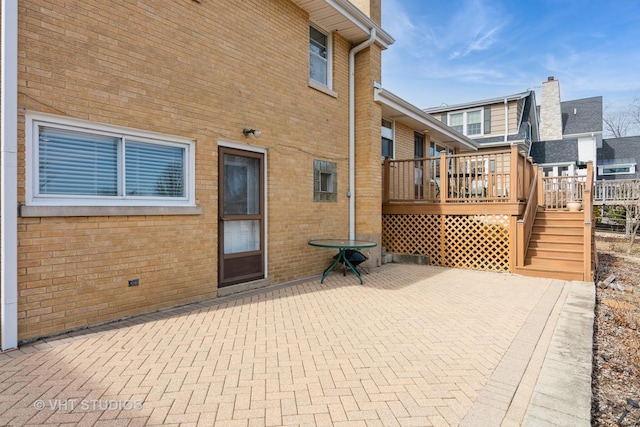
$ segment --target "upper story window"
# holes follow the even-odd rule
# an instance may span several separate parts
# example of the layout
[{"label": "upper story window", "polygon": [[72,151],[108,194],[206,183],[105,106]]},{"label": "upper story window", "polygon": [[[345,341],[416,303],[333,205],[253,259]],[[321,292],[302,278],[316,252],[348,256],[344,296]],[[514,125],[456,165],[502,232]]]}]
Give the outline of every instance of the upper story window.
[{"label": "upper story window", "polygon": [[484,131],[483,126],[483,109],[476,109],[465,111],[452,113],[448,113],[448,126],[449,126],[458,132],[468,136],[482,135]]},{"label": "upper story window", "polygon": [[464,122],[463,117],[464,119],[463,113],[450,113],[448,117],[448,125],[455,130],[460,133],[464,133]]},{"label": "upper story window", "polygon": [[394,158],[394,137],[393,122],[389,120],[382,118],[381,129],[382,143],[381,154],[383,157]]},{"label": "upper story window", "polygon": [[466,127],[467,125],[466,134],[469,135],[477,135],[482,134],[482,130],[481,111],[483,110],[476,110],[465,113],[467,114]]},{"label": "upper story window", "polygon": [[331,89],[332,84],[331,67],[331,37],[324,32],[310,25],[309,51],[310,59],[310,80],[321,84]]},{"label": "upper story window", "polygon": [[524,123],[525,127],[525,140],[527,141],[531,141],[532,137],[532,127],[530,122],[526,122]]},{"label": "upper story window", "polygon": [[194,206],[194,146],[191,140],[58,117],[39,115],[28,115],[27,148],[28,166],[27,204],[58,206]]}]

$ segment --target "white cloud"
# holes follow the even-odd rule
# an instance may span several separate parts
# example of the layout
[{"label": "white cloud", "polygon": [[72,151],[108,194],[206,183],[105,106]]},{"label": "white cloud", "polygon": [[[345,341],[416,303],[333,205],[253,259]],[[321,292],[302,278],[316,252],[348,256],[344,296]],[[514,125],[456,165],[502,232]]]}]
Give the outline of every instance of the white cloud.
[{"label": "white cloud", "polygon": [[[612,101],[623,106],[640,94],[640,80],[637,76],[640,56],[636,41],[640,35],[640,31],[630,15],[625,21],[602,21],[601,16],[604,11],[593,6],[592,10],[583,4],[570,8],[546,5],[548,13],[531,14],[533,10],[540,12],[543,4],[505,0],[460,0],[434,3],[421,0],[383,0],[383,27],[396,39],[396,43],[383,53],[383,86],[401,96],[408,96],[407,101],[420,106],[434,106],[444,102],[451,104],[517,93],[529,89],[539,89],[543,81],[551,74],[561,81],[562,100],[602,95],[605,102]],[[626,16],[620,6],[616,3],[608,13],[618,16]]]},{"label": "white cloud", "polygon": [[488,49],[496,42],[496,38],[494,37],[499,30],[500,30],[501,26],[498,26],[487,31],[487,32],[476,37],[476,39],[468,42],[466,49],[463,51],[455,51],[450,54],[449,57],[450,60],[466,56],[476,51],[480,51]]}]

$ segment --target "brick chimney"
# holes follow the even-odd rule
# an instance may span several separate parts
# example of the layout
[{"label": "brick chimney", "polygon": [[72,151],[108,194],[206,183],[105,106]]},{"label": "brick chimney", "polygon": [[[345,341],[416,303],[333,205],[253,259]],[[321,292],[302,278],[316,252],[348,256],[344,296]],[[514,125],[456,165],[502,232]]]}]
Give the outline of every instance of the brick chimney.
[{"label": "brick chimney", "polygon": [[351,0],[351,3],[357,7],[379,25],[381,25],[381,0]]},{"label": "brick chimney", "polygon": [[560,93],[559,82],[553,76],[549,76],[547,81],[542,83],[542,97],[540,111],[540,140],[558,140],[562,139],[562,119],[560,102]]}]

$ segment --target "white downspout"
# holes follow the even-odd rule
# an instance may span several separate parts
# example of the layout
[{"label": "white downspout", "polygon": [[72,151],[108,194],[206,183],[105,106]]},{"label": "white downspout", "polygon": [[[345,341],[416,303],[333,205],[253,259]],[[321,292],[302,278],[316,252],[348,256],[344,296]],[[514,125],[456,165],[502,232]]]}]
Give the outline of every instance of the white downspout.
[{"label": "white downspout", "polygon": [[376,31],[374,27],[371,31],[369,39],[351,49],[349,56],[349,186],[347,194],[349,198],[349,239],[355,240],[355,55],[359,52],[372,44],[376,38]]},{"label": "white downspout", "polygon": [[2,314],[1,321],[2,340],[0,349],[4,351],[18,347],[17,296],[17,145],[17,93],[18,83],[17,79],[18,65],[18,11],[17,0],[2,0],[2,25],[1,106],[1,163],[0,167],[1,189],[0,247],[1,267],[0,302]]},{"label": "white downspout", "polygon": [[506,98],[504,99],[505,113],[505,126],[504,143],[506,144],[508,141],[509,124],[508,117],[509,119],[508,112],[508,99]]}]

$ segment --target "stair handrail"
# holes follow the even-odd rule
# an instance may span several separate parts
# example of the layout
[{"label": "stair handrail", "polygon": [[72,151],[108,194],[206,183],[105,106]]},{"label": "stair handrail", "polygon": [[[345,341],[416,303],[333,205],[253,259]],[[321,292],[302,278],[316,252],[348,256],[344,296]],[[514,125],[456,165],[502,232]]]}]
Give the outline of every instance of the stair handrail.
[{"label": "stair handrail", "polygon": [[594,271],[596,262],[595,258],[594,243],[594,232],[595,225],[593,222],[593,185],[594,179],[593,166],[593,162],[587,162],[587,173],[585,187],[583,191],[583,198],[582,202],[584,214],[583,249],[584,281],[594,281]]},{"label": "stair handrail", "polygon": [[525,209],[522,218],[517,221],[516,228],[516,266],[523,267],[525,261],[529,243],[531,236],[538,206],[538,180],[539,168],[534,166],[534,173]]}]

